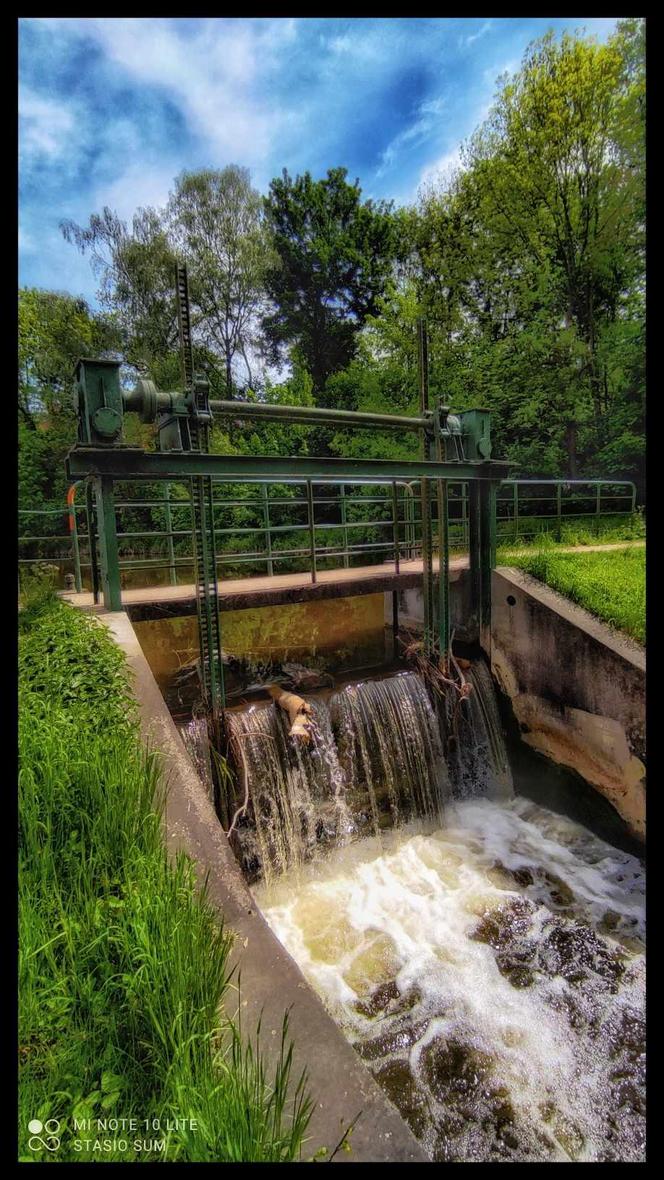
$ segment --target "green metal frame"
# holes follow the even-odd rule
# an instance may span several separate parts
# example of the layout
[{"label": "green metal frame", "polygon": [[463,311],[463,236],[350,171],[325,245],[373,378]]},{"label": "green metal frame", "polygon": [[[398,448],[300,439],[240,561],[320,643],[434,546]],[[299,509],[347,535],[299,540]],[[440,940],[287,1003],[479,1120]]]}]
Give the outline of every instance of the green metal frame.
[{"label": "green metal frame", "polygon": [[207,454],[192,452],[144,452],[138,449],[118,447],[111,449],[76,447],[67,455],[66,468],[69,478],[107,477],[116,480],[175,481],[201,476],[232,482],[286,482],[290,479],[336,482],[340,481],[385,484],[394,480],[439,479],[459,481],[490,480],[502,482],[509,465],[497,461],[453,462],[438,462],[430,460],[365,460],[350,458],[281,457]]},{"label": "green metal frame", "polygon": [[[427,333],[423,319],[418,324],[420,416],[411,417],[259,403],[210,402],[208,384],[194,372],[186,267],[176,266],[176,300],[181,346],[183,392],[159,392],[151,381],[141,377],[131,394],[120,391],[119,363],[82,358],[76,368],[79,441],[65,460],[69,478],[91,480],[95,488],[104,604],[110,610],[121,609],[120,573],[114,487],[115,481],[190,481],[200,643],[204,681],[212,711],[225,704],[217,582],[213,488],[214,480],[263,483],[291,480],[303,481],[306,486],[311,578],[316,581],[314,481],[389,484],[393,505],[393,540],[395,564],[398,568],[400,545],[396,482],[421,480],[421,511],[425,650],[431,658],[446,657],[449,645],[449,568],[448,481],[469,482],[471,597],[481,638],[490,622],[491,569],[495,561],[495,519],[496,487],[507,474],[507,464],[491,461],[490,414],[479,408],[454,415],[441,403],[429,408]],[[409,461],[215,455],[208,454],[209,429],[214,414],[311,425],[327,424],[418,432],[421,438],[422,458]],[[139,412],[142,421],[157,423],[159,452],[146,452],[123,444],[123,412]],[[433,566],[435,516],[439,565],[436,582]],[[264,521],[269,539],[269,504],[264,496]],[[398,631],[398,601],[394,597],[394,628]],[[346,537],[348,528],[344,506],[343,526]]]}]

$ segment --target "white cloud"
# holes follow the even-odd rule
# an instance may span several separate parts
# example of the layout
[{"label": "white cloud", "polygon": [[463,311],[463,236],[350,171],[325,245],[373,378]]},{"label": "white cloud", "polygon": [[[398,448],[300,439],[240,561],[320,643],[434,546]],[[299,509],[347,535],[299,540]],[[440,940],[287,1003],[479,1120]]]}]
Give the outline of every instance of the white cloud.
[{"label": "white cloud", "polygon": [[108,206],[122,219],[130,223],[131,219],[138,208],[152,207],[161,208],[166,204],[168,196],[174,185],[174,179],[178,171],[178,165],[172,160],[157,167],[152,163],[148,168],[142,160],[134,160],[121,171],[112,182],[100,184],[90,199],[90,208],[99,209],[103,206]]},{"label": "white cloud", "polygon": [[461,47],[469,46],[489,32],[493,26],[491,21],[486,21],[482,27],[474,34],[459,38],[459,43]]},{"label": "white cloud", "polygon": [[237,20],[204,19],[192,30],[185,27],[186,21],[137,18],[93,18],[76,24],[102,48],[107,59],[123,70],[136,82],[163,89],[187,120],[190,131],[204,140],[220,163],[236,159],[250,163],[265,156],[283,120],[283,114],[273,107],[262,85],[277,59],[297,34],[297,23],[292,20],[246,22]]},{"label": "white cloud", "polygon": [[25,162],[45,157],[51,160],[67,151],[72,141],[77,120],[75,110],[65,102],[41,95],[29,88],[21,87],[19,98],[19,112],[20,124],[19,139],[21,156]]},{"label": "white cloud", "polygon": [[440,116],[445,108],[447,102],[440,96],[433,99],[427,100],[418,107],[417,116],[414,122],[392,139],[382,153],[380,164],[375,174],[375,179],[380,179],[391,169],[403,148],[409,145],[413,146],[424,141],[435,127],[436,118]]},{"label": "white cloud", "polygon": [[457,169],[461,167],[461,161],[460,146],[457,146],[423,167],[419,177],[419,187],[425,187],[446,179]]}]

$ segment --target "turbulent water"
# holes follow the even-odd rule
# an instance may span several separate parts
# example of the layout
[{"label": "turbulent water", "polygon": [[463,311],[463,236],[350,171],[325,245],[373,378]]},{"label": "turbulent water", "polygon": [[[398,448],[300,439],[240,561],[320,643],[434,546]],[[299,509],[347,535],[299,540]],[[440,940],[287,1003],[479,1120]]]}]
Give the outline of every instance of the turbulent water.
[{"label": "turbulent water", "polygon": [[290,740],[288,716],[274,705],[229,714],[230,735],[249,805],[236,826],[240,857],[267,919],[434,1161],[638,1161],[644,1159],[644,883],[641,862],[611,847],[575,823],[514,794],[490,673],[478,662],[466,673],[473,688],[467,701],[452,694],[435,712],[422,678],[411,672],[345,687],[327,698],[312,698],[313,740],[305,747]]},{"label": "turbulent water", "polygon": [[506,802],[472,799],[447,804],[444,827],[429,833],[412,825],[334,849],[327,858],[256,888],[256,897],[267,919],[435,1161],[636,1161],[644,1159],[644,882],[640,862],[602,842],[576,824],[521,798]]}]

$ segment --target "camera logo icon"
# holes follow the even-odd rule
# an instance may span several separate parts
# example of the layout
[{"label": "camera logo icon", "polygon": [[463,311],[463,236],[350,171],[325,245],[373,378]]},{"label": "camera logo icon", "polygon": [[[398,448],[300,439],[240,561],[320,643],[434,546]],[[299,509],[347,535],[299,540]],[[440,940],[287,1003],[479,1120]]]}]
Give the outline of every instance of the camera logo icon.
[{"label": "camera logo icon", "polygon": [[[28,1131],[32,1134],[27,1144],[31,1151],[40,1152],[44,1149],[51,1152],[57,1151],[60,1146],[59,1132],[61,1123],[57,1118],[47,1119],[44,1123],[38,1119],[32,1119],[28,1124]],[[43,1132],[45,1137],[41,1137]]]}]

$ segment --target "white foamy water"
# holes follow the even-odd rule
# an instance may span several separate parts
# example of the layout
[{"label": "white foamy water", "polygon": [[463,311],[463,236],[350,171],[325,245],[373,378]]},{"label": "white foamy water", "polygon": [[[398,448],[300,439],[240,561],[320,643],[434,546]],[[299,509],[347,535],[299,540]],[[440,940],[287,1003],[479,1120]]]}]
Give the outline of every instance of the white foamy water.
[{"label": "white foamy water", "polygon": [[410,826],[336,850],[326,859],[254,890],[265,916],[434,1160],[643,1160],[644,878],[640,861],[602,842],[575,823],[521,798],[503,804],[476,799],[447,806],[444,828],[429,834]]}]

